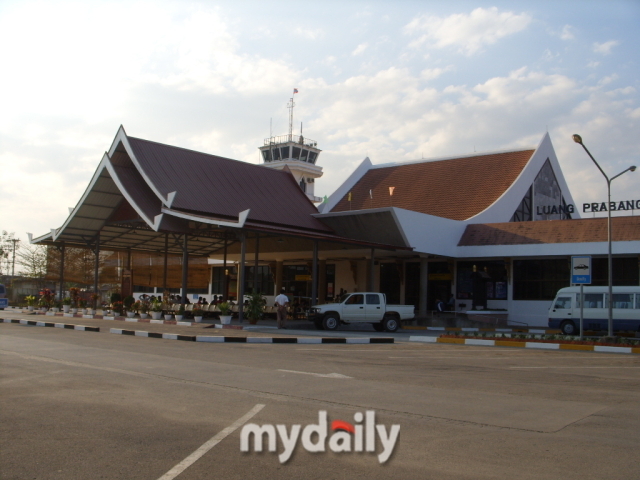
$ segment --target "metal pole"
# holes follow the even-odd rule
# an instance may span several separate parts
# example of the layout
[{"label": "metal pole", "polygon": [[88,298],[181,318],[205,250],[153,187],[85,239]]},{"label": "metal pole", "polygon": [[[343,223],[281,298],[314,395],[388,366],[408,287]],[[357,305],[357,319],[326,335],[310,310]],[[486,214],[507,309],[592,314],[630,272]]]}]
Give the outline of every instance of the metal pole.
[{"label": "metal pole", "polygon": [[312,282],[311,301],[311,305],[313,306],[317,305],[318,277],[318,240],[313,240],[313,250],[312,273]]},{"label": "metal pole", "polygon": [[[95,252],[94,279],[94,293],[97,297],[98,293],[99,258],[100,248],[100,236],[99,232],[96,238]],[[94,302],[93,308],[97,311],[97,306],[98,298]]]},{"label": "metal pole", "polygon": [[580,335],[579,337],[581,341],[583,338],[583,307],[584,303],[583,288],[584,284],[580,284]]},{"label": "metal pole", "polygon": [[61,303],[63,299],[64,279],[64,273],[65,251],[65,244],[63,241],[60,250],[61,254],[60,267],[60,288],[59,299]]},{"label": "metal pole", "polygon": [[165,235],[165,243],[164,260],[163,281],[163,294],[167,289],[168,267],[168,247],[169,235],[167,232]]},{"label": "metal pole", "polygon": [[374,257],[375,249],[371,248],[370,269],[369,275],[369,279],[368,284],[369,282],[368,290],[371,292],[375,291],[374,290],[374,278],[375,273],[374,270],[375,264]]},{"label": "metal pole", "polygon": [[12,267],[11,285],[13,288],[13,283],[15,275],[15,261],[16,249],[16,245],[21,240],[17,239],[10,239],[13,243],[13,248]]},{"label": "metal pole", "polygon": [[185,232],[183,242],[183,254],[182,277],[182,289],[181,304],[185,306],[187,293],[188,281],[188,236]]},{"label": "metal pole", "polygon": [[237,287],[238,293],[238,318],[240,323],[244,322],[243,321],[243,308],[245,289],[244,285],[245,281],[245,267],[246,245],[246,235],[244,232],[240,234],[241,246],[241,256],[237,279],[238,283]]},{"label": "metal pole", "polygon": [[608,335],[609,337],[613,336],[613,321],[612,306],[613,302],[612,295],[612,249],[611,226],[611,181],[607,177],[608,199],[607,206],[608,218],[607,216],[608,221],[607,225],[608,229],[608,293],[609,298],[608,311]]}]

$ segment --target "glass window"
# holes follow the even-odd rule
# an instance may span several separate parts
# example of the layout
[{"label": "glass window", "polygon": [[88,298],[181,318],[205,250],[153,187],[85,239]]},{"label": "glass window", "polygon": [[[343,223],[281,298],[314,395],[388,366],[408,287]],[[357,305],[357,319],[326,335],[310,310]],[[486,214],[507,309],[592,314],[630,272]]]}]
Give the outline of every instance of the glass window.
[{"label": "glass window", "polygon": [[298,147],[293,147],[292,150],[292,158],[296,159],[300,159],[300,157],[301,149]]},{"label": "glass window", "polygon": [[357,305],[364,304],[364,295],[360,294],[354,294],[349,297],[345,303],[346,304],[353,305]]},{"label": "glass window", "polygon": [[371,294],[367,294],[366,297],[366,301],[368,305],[379,305],[380,303],[380,299],[379,295]]},{"label": "glass window", "polygon": [[[457,267],[457,298],[462,299],[472,298],[473,294],[474,282],[473,267],[476,266],[476,271],[486,273],[483,277],[486,283],[487,299],[507,299],[507,267],[504,261],[473,261],[469,262],[458,262]],[[435,263],[430,263],[429,268],[429,274],[436,273],[432,267]],[[448,272],[448,265],[444,263],[446,269],[442,273]],[[551,301],[555,296],[556,290],[550,299]]]},{"label": "glass window", "polygon": [[272,152],[273,152],[273,159],[276,160],[276,161],[281,159],[280,154],[280,149],[278,148],[274,148]]},{"label": "glass window", "polygon": [[571,297],[558,297],[553,308],[556,309],[570,309],[572,301]]},{"label": "glass window", "polygon": [[635,294],[635,307],[636,309],[640,309],[640,294]]},{"label": "glass window", "polygon": [[558,290],[569,285],[570,281],[570,269],[569,260],[565,258],[552,259],[520,260],[514,261],[514,269],[513,296],[514,300],[553,300]]},{"label": "glass window", "polygon": [[266,162],[270,162],[272,159],[270,150],[263,150],[262,152],[264,161]]},{"label": "glass window", "polygon": [[613,308],[622,309],[629,309],[633,308],[633,294],[613,294]]},{"label": "glass window", "polygon": [[282,147],[280,148],[281,152],[281,158],[284,160],[290,158],[289,148],[288,146],[286,147]]},{"label": "glass window", "polygon": [[603,301],[603,294],[596,294],[591,293],[591,294],[584,294],[585,299],[584,308],[605,308]]},{"label": "glass window", "polygon": [[317,157],[318,154],[316,152],[310,151],[309,153],[308,162],[311,163],[315,164]]},{"label": "glass window", "polygon": [[308,150],[303,150],[305,149],[301,150],[300,159],[302,161],[307,161],[308,153],[309,153]]}]

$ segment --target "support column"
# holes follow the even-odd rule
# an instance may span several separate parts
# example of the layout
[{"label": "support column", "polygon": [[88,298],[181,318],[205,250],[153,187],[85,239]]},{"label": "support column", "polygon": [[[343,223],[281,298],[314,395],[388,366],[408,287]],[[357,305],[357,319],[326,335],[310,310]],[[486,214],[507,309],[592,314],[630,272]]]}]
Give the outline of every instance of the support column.
[{"label": "support column", "polygon": [[319,260],[319,277],[318,284],[319,282],[318,291],[318,303],[320,304],[324,303],[327,296],[327,290],[326,267],[326,260]]},{"label": "support column", "polygon": [[371,255],[369,267],[369,271],[368,288],[367,286],[368,291],[372,292],[374,291],[375,279],[375,263],[374,259],[375,249],[371,247]]},{"label": "support column", "polygon": [[227,251],[228,243],[226,237],[225,239],[224,245],[223,268],[224,279],[223,282],[223,293],[222,295],[224,303],[228,301],[228,282],[227,259]]},{"label": "support column", "polygon": [[186,299],[188,284],[188,236],[185,232],[183,242],[182,282],[182,289],[181,304],[184,305],[186,304]]},{"label": "support column", "polygon": [[238,284],[237,288],[238,292],[238,318],[240,323],[244,322],[243,321],[243,312],[245,288],[244,284],[245,282],[245,268],[246,246],[246,235],[243,231],[240,235],[241,245],[241,250],[240,263],[237,277]]},{"label": "support column", "polygon": [[61,303],[63,299],[64,279],[64,274],[65,252],[65,244],[63,240],[60,249],[61,256],[60,261],[60,276],[59,274],[60,285],[59,300]]},{"label": "support column", "polygon": [[420,258],[420,275],[419,298],[419,317],[423,317],[423,318],[427,316],[427,298],[428,276],[428,263],[426,258]]},{"label": "support column", "polygon": [[312,306],[317,305],[318,279],[318,241],[314,239],[313,244],[313,250],[312,273],[312,280],[311,303]]},{"label": "support column", "polygon": [[253,288],[253,293],[259,293],[258,284],[258,273],[259,251],[259,233],[256,233],[255,250],[254,265]]},{"label": "support column", "polygon": [[[96,238],[95,250],[94,252],[95,256],[94,273],[94,294],[99,295],[98,292],[99,259],[100,247],[100,236],[99,232]],[[98,300],[97,297],[94,301],[93,309],[97,309],[97,304]]]},{"label": "support column", "polygon": [[275,280],[275,294],[276,296],[280,294],[281,290],[283,287],[283,261],[276,261]]},{"label": "support column", "polygon": [[163,295],[165,290],[167,290],[168,268],[168,247],[169,235],[167,232],[165,235],[165,243],[164,260],[163,281]]}]

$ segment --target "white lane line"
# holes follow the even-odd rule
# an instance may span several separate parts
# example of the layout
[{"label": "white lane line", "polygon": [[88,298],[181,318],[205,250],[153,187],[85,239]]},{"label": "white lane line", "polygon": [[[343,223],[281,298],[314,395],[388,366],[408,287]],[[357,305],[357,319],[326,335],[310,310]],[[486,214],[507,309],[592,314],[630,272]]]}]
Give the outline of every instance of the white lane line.
[{"label": "white lane line", "polygon": [[209,440],[178,464],[158,479],[159,480],[172,480],[180,474],[204,455],[211,449],[229,435],[243,425],[264,408],[265,404],[256,404],[249,412],[229,426],[221,431]]},{"label": "white lane line", "polygon": [[640,366],[521,366],[523,367],[512,366],[511,369],[551,369],[549,368],[558,369],[558,368],[565,369],[571,368],[580,369],[635,369],[640,368]]},{"label": "white lane line", "polygon": [[278,371],[290,373],[302,374],[326,378],[330,378],[349,379],[354,378],[348,376],[336,373],[324,374],[310,372],[294,371],[292,370],[278,369]]}]

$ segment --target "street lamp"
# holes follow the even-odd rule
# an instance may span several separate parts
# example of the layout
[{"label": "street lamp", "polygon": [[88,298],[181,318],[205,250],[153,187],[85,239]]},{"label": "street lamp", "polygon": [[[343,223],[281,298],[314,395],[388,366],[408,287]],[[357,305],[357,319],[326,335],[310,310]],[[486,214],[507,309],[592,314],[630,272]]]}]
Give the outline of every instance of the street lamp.
[{"label": "street lamp", "polygon": [[[634,172],[636,170],[636,166],[629,167],[611,178],[608,177],[583,143],[581,136],[574,133],[573,138],[574,142],[580,144],[598,168],[605,178],[607,182],[608,197],[607,208],[608,218],[607,216],[608,240],[608,308],[608,336],[613,336],[613,323],[612,306],[613,302],[612,291],[612,245],[611,222],[611,182],[628,171]],[[581,298],[581,302],[585,301]]]}]

